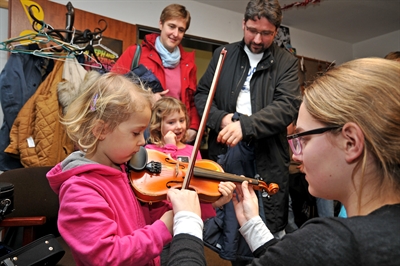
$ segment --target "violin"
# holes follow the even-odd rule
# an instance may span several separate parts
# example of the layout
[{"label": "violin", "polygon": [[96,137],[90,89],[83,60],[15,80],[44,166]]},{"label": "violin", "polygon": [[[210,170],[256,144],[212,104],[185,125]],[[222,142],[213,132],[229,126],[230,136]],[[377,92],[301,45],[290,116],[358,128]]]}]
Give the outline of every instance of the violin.
[{"label": "violin", "polygon": [[[139,200],[150,203],[165,200],[169,188],[182,189],[186,173],[188,169],[188,163],[181,162],[178,160],[174,160],[171,156],[161,152],[141,147],[141,149],[131,160],[128,165],[130,169],[129,176],[130,182],[135,194]],[[220,165],[211,160],[205,159],[200,160],[196,160],[193,173],[195,174],[191,179],[188,189],[196,191],[201,201],[206,202],[215,202],[221,195],[218,190],[218,186],[221,181],[229,181],[239,183],[247,181],[257,190],[261,190],[265,196],[273,195],[278,192],[279,188],[277,184],[272,183],[268,185],[263,181],[252,178],[238,176],[233,174],[225,173]]]}]

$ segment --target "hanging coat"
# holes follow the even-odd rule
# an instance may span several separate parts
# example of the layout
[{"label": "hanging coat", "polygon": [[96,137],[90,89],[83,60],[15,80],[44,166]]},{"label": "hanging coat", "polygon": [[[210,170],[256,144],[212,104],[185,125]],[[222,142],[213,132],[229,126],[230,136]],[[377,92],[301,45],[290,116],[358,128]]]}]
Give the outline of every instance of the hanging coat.
[{"label": "hanging coat", "polygon": [[[0,75],[0,100],[4,116],[3,123],[0,130],[0,172],[22,167],[19,158],[15,158],[4,152],[4,149],[10,144],[10,140],[9,136],[11,128],[20,110],[26,102],[35,92],[41,83],[53,69],[53,60],[49,60],[45,58],[36,56],[31,54],[19,53],[12,53],[9,58]],[[18,49],[34,50],[38,49],[37,43],[26,46],[22,46]]]},{"label": "hanging coat", "polygon": [[65,115],[66,110],[68,106],[81,92],[81,88],[80,86],[84,79],[87,73],[85,69],[78,61],[75,57],[73,59],[69,59],[69,58],[65,61],[62,78],[62,81],[58,83],[57,88],[58,101],[62,107],[63,111],[63,115]]},{"label": "hanging coat", "polygon": [[28,100],[19,113],[11,129],[10,136],[10,144],[5,151],[15,156],[19,156],[21,162],[24,167],[42,166],[52,166],[63,160],[73,151],[74,147],[72,141],[68,138],[64,129],[59,120],[62,113],[62,109],[58,102],[57,91],[57,85],[62,79],[64,61],[56,61],[54,69],[46,79],[39,87],[33,96]]}]

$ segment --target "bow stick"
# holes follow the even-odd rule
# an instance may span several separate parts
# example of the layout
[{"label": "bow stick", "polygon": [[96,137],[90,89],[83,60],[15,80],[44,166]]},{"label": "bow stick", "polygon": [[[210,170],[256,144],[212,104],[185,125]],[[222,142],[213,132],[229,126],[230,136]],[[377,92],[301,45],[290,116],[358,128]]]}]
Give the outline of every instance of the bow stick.
[{"label": "bow stick", "polygon": [[200,145],[201,141],[205,128],[211,106],[215,92],[217,83],[220,75],[225,56],[227,52],[224,47],[221,51],[212,82],[208,96],[203,114],[199,127],[198,133],[195,142],[193,150],[190,158],[185,177],[183,183],[182,189],[187,189],[189,186],[191,177],[193,176],[193,171],[195,164],[195,162]]}]

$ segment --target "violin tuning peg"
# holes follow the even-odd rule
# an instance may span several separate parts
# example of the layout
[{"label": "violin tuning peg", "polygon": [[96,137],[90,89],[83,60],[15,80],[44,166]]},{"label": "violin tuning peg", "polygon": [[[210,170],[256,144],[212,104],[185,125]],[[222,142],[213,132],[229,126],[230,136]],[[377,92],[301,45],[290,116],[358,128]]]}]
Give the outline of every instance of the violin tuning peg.
[{"label": "violin tuning peg", "polygon": [[150,161],[152,162],[150,162],[146,165],[146,169],[152,173],[161,173],[162,166],[160,162]]},{"label": "violin tuning peg", "polygon": [[258,174],[257,174],[253,177],[258,180],[263,181],[263,178]]},{"label": "violin tuning peg", "polygon": [[270,198],[270,195],[264,190],[263,189],[262,196],[262,197],[266,198]]}]

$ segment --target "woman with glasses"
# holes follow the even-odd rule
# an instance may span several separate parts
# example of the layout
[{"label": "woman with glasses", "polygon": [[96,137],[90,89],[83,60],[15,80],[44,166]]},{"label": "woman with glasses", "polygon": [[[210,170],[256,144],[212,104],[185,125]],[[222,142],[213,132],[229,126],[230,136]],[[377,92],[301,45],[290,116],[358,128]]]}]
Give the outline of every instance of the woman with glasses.
[{"label": "woman with glasses", "polygon": [[[349,218],[315,218],[308,221],[299,229],[280,240],[276,240],[262,221],[258,212],[258,201],[252,187],[246,182],[237,186],[237,194],[233,201],[241,233],[248,243],[255,257],[251,265],[400,265],[400,100],[400,64],[394,61],[377,58],[366,58],[351,61],[329,71],[305,89],[297,123],[296,133],[288,136],[294,159],[303,164],[310,192],[313,196],[340,201],[345,207]],[[192,234],[178,240],[184,241],[187,251],[196,238]],[[193,250],[184,255],[188,258],[201,258],[201,252]],[[170,265],[176,265],[174,260]]]},{"label": "woman with glasses", "polygon": [[253,190],[245,182],[238,190],[238,200],[234,200],[235,209],[242,233],[256,254],[263,255],[252,264],[269,262],[272,266],[278,264],[288,265],[294,262],[298,265],[400,265],[400,259],[400,115],[400,64],[382,59],[375,58],[354,60],[328,72],[305,90],[297,124],[296,133],[287,137],[293,153],[293,159],[303,163],[310,192],[313,196],[340,201],[344,204],[349,218],[318,218],[310,220],[299,230],[277,243],[263,225],[259,223],[257,203]]}]

